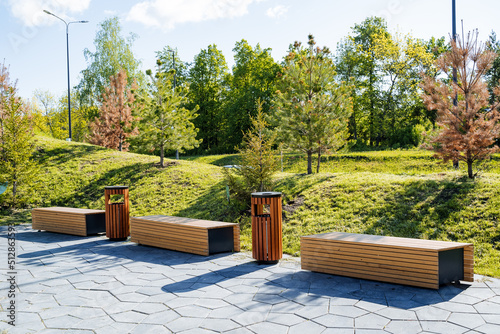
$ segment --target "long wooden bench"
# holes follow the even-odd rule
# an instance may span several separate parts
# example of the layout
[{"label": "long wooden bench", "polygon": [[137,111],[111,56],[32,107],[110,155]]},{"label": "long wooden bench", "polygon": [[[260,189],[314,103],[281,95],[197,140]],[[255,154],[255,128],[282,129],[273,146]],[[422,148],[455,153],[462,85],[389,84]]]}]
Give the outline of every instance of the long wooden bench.
[{"label": "long wooden bench", "polygon": [[105,210],[98,210],[62,207],[50,207],[46,208],[36,208],[32,210],[32,229],[75,235],[84,236],[100,233],[106,231],[105,220]]},{"label": "long wooden bench", "polygon": [[207,256],[210,254],[231,251],[240,251],[240,235],[239,224],[195,219],[160,215],[153,216],[133,217],[130,220],[130,225],[131,241],[139,244],[153,246],[178,251]]},{"label": "long wooden bench", "polygon": [[473,269],[474,265],[473,252],[473,244],[465,243],[438,241],[335,232],[301,237],[301,261],[302,269],[331,274],[428,288],[437,289],[442,284],[460,280],[467,281],[473,281]]}]

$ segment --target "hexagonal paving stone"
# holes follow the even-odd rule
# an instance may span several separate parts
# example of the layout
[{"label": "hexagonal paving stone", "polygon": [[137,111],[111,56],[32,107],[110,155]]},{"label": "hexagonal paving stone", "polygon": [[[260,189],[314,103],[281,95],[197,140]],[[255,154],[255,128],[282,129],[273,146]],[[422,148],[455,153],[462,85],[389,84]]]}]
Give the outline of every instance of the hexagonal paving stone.
[{"label": "hexagonal paving stone", "polygon": [[474,329],[478,332],[486,334],[496,334],[500,333],[500,325],[489,324],[485,324],[481,326]]},{"label": "hexagonal paving stone", "polygon": [[222,319],[235,317],[238,315],[245,313],[245,311],[237,307],[232,305],[229,305],[224,307],[213,310],[209,313],[208,318],[215,318]]},{"label": "hexagonal paving stone", "polygon": [[385,326],[385,330],[391,333],[398,334],[402,333],[407,334],[415,334],[419,333],[423,330],[422,329],[419,322],[418,321],[398,320],[391,320],[389,324]]},{"label": "hexagonal paving stone", "polygon": [[423,330],[426,331],[435,333],[458,334],[467,332],[469,329],[452,323],[439,321],[420,321],[420,324]]},{"label": "hexagonal paving stone", "polygon": [[255,312],[249,311],[251,312],[245,312],[236,316],[231,318],[231,320],[233,320],[243,326],[246,326],[264,321],[267,316],[267,313]]},{"label": "hexagonal paving stone", "polygon": [[450,315],[452,313],[451,312],[438,308],[431,306],[429,307],[424,307],[419,309],[415,311],[417,316],[418,320],[423,321],[446,321]]},{"label": "hexagonal paving stone", "polygon": [[305,334],[303,333],[312,334],[318,334],[322,333],[325,329],[325,327],[315,322],[311,321],[305,321],[301,323],[296,325],[291,326],[288,332],[288,334]]},{"label": "hexagonal paving stone", "polygon": [[134,311],[125,311],[125,312],[113,314],[111,316],[116,322],[133,323],[139,323],[144,320],[147,316],[146,314]]},{"label": "hexagonal paving stone", "polygon": [[256,301],[264,303],[273,305],[281,303],[288,301],[289,300],[283,297],[282,297],[278,294],[267,294],[257,293],[253,298],[254,301]]},{"label": "hexagonal paving stone", "polygon": [[304,318],[298,316],[293,314],[281,313],[269,313],[267,317],[266,321],[283,325],[288,326],[292,326],[300,323],[306,321]]},{"label": "hexagonal paving stone", "polygon": [[241,327],[241,325],[231,320],[227,319],[206,319],[201,323],[200,327],[206,329],[211,330],[217,332],[224,332],[235,329]]},{"label": "hexagonal paving stone", "polygon": [[129,333],[134,334],[168,334],[172,333],[172,332],[162,325],[144,324],[139,324]]},{"label": "hexagonal paving stone", "polygon": [[395,308],[391,307],[386,307],[388,308],[385,308],[375,312],[377,314],[393,320],[417,320],[417,317],[415,312],[414,311]]},{"label": "hexagonal paving stone", "polygon": [[69,315],[63,315],[65,316],[60,316],[49,319],[45,321],[44,322],[46,327],[49,328],[57,328],[61,329],[68,328],[74,328],[73,326],[82,320],[82,319]]},{"label": "hexagonal paving stone", "polygon": [[355,306],[346,305],[342,306],[331,306],[329,312],[330,313],[336,315],[344,316],[346,317],[355,318],[366,314],[370,312],[368,312]]},{"label": "hexagonal paving stone", "polygon": [[142,320],[142,323],[149,324],[162,324],[160,325],[166,324],[177,319],[181,317],[179,314],[172,310],[166,310],[157,313],[151,314],[146,317]]},{"label": "hexagonal paving stone", "polygon": [[382,329],[388,324],[390,320],[384,317],[374,314],[368,314],[362,316],[355,319],[354,318],[354,323],[356,330],[359,329]]},{"label": "hexagonal paving stone", "polygon": [[263,322],[259,323],[248,326],[248,330],[249,329],[257,334],[267,334],[271,333],[276,334],[287,334],[289,328],[286,326],[278,324],[267,322]]},{"label": "hexagonal paving stone", "polygon": [[315,318],[323,315],[328,314],[329,307],[327,305],[324,305],[320,306],[310,306],[312,307],[306,306],[302,307],[301,309],[295,312],[295,314],[302,317],[306,319],[313,319]]},{"label": "hexagonal paving stone", "polygon": [[452,313],[448,319],[448,323],[449,322],[471,329],[474,329],[486,323],[483,319],[481,315],[477,314],[459,313]]},{"label": "hexagonal paving stone", "polygon": [[353,318],[342,316],[330,314],[327,314],[313,319],[313,321],[325,327],[344,328],[351,328],[354,326],[354,322]]},{"label": "hexagonal paving stone", "polygon": [[482,314],[496,314],[500,316],[500,304],[495,303],[488,301],[484,301],[479,303],[478,303],[473,306],[477,312],[481,313]]},{"label": "hexagonal paving stone", "polygon": [[192,329],[199,328],[204,319],[200,318],[199,318],[182,317],[170,322],[165,325],[168,329],[175,333],[177,333],[188,330]]},{"label": "hexagonal paving stone", "polygon": [[204,307],[199,306],[195,305],[187,305],[189,306],[184,306],[176,308],[173,309],[182,316],[185,317],[190,317],[203,318],[207,317],[211,310]]}]

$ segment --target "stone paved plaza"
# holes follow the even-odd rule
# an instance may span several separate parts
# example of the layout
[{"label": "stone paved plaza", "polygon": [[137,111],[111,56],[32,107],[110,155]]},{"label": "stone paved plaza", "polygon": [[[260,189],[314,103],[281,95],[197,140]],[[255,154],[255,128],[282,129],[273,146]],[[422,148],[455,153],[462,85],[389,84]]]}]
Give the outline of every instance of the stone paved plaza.
[{"label": "stone paved plaza", "polygon": [[8,297],[6,227],[0,227],[1,294],[0,332],[15,333],[177,333],[296,333],[300,334],[329,333],[500,333],[500,280],[477,276],[473,284],[443,286],[438,291],[309,272],[300,269],[300,259],[287,257],[275,265],[258,265],[248,253],[222,254],[204,257],[138,245],[128,242],[110,242],[104,236],[80,237],[44,232],[35,232],[27,225],[17,227],[16,327],[8,326],[7,309],[10,301]]}]

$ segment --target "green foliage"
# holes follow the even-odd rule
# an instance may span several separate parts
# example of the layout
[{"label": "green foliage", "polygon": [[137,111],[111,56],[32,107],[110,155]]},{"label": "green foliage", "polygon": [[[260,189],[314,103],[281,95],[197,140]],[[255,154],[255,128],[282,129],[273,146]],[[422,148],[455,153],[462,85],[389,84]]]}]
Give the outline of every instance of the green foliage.
[{"label": "green foliage", "polygon": [[420,98],[421,91],[418,85],[421,81],[420,73],[424,72],[430,75],[436,75],[436,70],[432,63],[434,59],[447,49],[443,38],[438,39],[432,38],[428,43],[414,38],[409,35],[403,36],[397,33],[391,35],[387,29],[386,23],[383,19],[376,17],[366,18],[361,24],[356,24],[351,33],[337,46],[336,65],[340,77],[354,87],[351,96],[353,100],[353,113],[349,120],[349,129],[350,139],[355,140],[361,144],[373,146],[400,147],[419,146],[418,135],[408,135],[417,133],[422,126],[427,129],[431,127],[436,117],[435,111],[428,111],[423,105]]},{"label": "green foliage", "polygon": [[197,105],[193,108],[186,108],[188,89],[182,86],[173,89],[172,82],[174,73],[166,73],[158,71],[154,76],[149,69],[147,73],[151,80],[147,89],[138,93],[139,104],[142,109],[141,116],[141,126],[140,133],[137,144],[144,150],[153,152],[158,148],[160,152],[160,165],[164,167],[164,155],[166,150],[178,150],[181,152],[186,149],[191,149],[198,146],[201,141],[196,139],[197,130],[191,121],[196,117]]},{"label": "green foliage", "polygon": [[289,54],[286,58],[281,81],[274,102],[276,109],[276,125],[280,140],[285,146],[295,150],[301,150],[307,154],[307,173],[312,174],[312,154],[318,152],[318,160],[317,173],[319,171],[321,152],[337,149],[344,144],[347,137],[347,124],[352,108],[349,89],[344,83],[338,84],[336,80],[336,74],[330,55],[330,51],[326,48],[314,47],[315,43],[313,36],[309,35],[308,48],[304,48],[297,41],[290,49]]},{"label": "green foliage", "polygon": [[266,130],[267,124],[262,109],[262,102],[258,100],[257,112],[257,116],[251,119],[252,123],[252,128],[244,135],[242,147],[238,150],[240,154],[239,165],[235,168],[234,175],[229,169],[225,169],[224,173],[230,189],[236,199],[241,202],[243,207],[249,205],[252,192],[259,192],[271,190],[273,186],[272,179],[273,174],[277,171],[278,163],[278,158],[273,148],[276,138],[276,133],[268,134]]},{"label": "green foliage", "polygon": [[175,70],[175,82],[176,86],[187,85],[190,79],[189,76],[189,64],[180,59],[178,53],[177,48],[172,48],[167,45],[161,50],[156,52],[156,59],[158,59],[160,63],[158,71],[165,73]]},{"label": "green foliage", "polygon": [[110,77],[115,75],[122,69],[126,70],[129,88],[135,80],[140,87],[145,79],[139,69],[140,62],[134,58],[132,50],[132,44],[136,37],[134,34],[130,34],[128,38],[121,37],[121,25],[118,17],[113,17],[107,19],[100,23],[100,30],[98,31],[94,40],[95,52],[91,52],[88,48],[84,50],[84,55],[88,65],[86,69],[81,72],[81,80],[77,87],[81,104],[91,106],[100,104],[99,100],[105,91],[105,87],[109,87]]},{"label": "green foliage", "polygon": [[2,64],[0,64],[0,183],[8,182],[8,190],[2,195],[0,195],[0,202],[1,206],[16,207],[23,206],[29,202],[31,193],[33,189],[31,185],[36,177],[37,167],[32,159],[32,155],[34,150],[34,141],[33,124],[31,116],[28,110],[20,98],[16,96],[16,88],[9,80],[9,76],[8,69]]},{"label": "green foliage", "polygon": [[228,79],[229,90],[227,91],[225,111],[224,117],[227,122],[224,141],[225,148],[225,152],[233,152],[235,148],[242,142],[243,136],[251,126],[250,118],[256,116],[257,112],[256,106],[258,100],[264,102],[263,108],[264,114],[269,114],[269,108],[271,100],[276,89],[277,75],[280,71],[280,66],[273,60],[270,48],[262,49],[258,43],[253,49],[244,38],[241,42],[237,42],[233,50],[235,63],[233,67],[232,74]]},{"label": "green foliage", "polygon": [[493,92],[494,87],[500,86],[500,42],[497,38],[496,34],[493,30],[489,36],[489,40],[487,44],[487,49],[496,53],[497,55],[493,63],[491,68],[487,71],[486,76],[488,87],[490,94],[490,103],[494,103],[495,99],[495,96]]},{"label": "green foliage", "polygon": [[[226,91],[226,81],[228,74],[228,68],[224,57],[221,51],[217,49],[216,45],[210,45],[205,49],[201,50],[199,54],[195,56],[193,65],[189,71],[190,86],[189,93],[189,107],[199,106],[198,115],[193,122],[195,127],[199,129],[198,137],[203,139],[198,151],[215,153],[224,151],[224,132],[227,121],[224,117],[224,95]],[[233,129],[235,132],[239,129]]]}]

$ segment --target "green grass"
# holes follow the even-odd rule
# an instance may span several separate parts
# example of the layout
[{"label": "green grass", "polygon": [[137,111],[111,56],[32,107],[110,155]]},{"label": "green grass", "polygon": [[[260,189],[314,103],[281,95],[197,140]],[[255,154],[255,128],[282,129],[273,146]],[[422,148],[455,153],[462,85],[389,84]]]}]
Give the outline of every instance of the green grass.
[{"label": "green grass", "polygon": [[[456,171],[432,158],[431,153],[418,150],[400,150],[335,154],[325,158],[319,174],[305,175],[305,159],[302,155],[286,154],[284,158],[284,172],[276,175],[276,190],[283,192],[285,218],[283,222],[283,248],[286,253],[299,255],[299,236],[332,231],[338,231],[466,242],[473,242],[475,247],[475,271],[480,274],[500,277],[500,229],[498,223],[500,215],[500,164],[497,158],[493,159],[475,181],[466,180],[464,171]],[[241,222],[242,249],[251,249],[250,217],[228,204],[225,198],[225,184],[219,166],[237,163],[237,155],[223,155],[185,158],[179,161],[167,160],[169,167],[159,169],[157,157],[117,152],[90,145],[73,143],[38,137],[39,152],[36,157],[43,168],[33,200],[34,206],[69,206],[104,209],[104,187],[108,185],[130,185],[131,216],[158,214],[173,215],[216,220]],[[31,217],[28,209],[0,215],[0,224],[29,222]]]}]

